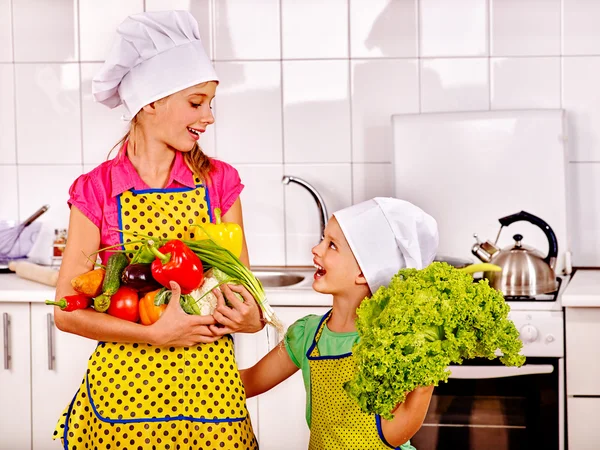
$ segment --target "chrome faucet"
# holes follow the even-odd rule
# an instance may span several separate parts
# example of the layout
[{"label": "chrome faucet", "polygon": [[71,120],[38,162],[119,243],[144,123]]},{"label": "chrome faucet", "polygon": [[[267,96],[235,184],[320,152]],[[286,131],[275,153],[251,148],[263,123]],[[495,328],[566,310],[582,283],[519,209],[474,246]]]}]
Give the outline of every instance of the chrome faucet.
[{"label": "chrome faucet", "polygon": [[284,175],[282,179],[282,184],[287,185],[290,183],[296,183],[301,186],[308,190],[317,204],[320,212],[320,238],[322,239],[324,236],[324,232],[328,219],[328,214],[325,203],[323,199],[317,190],[310,184],[304,180],[300,178],[293,176]]}]

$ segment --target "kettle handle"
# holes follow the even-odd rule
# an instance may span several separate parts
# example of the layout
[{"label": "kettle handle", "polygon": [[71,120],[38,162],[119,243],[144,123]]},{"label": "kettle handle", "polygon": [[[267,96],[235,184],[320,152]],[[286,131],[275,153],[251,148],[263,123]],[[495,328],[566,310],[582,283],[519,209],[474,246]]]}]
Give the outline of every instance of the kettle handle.
[{"label": "kettle handle", "polygon": [[548,223],[547,224],[544,220],[525,211],[521,211],[521,212],[504,217],[499,219],[500,224],[504,227],[519,221],[526,221],[540,228],[544,233],[548,241],[549,247],[549,251],[544,260],[547,264],[552,265],[552,259],[557,257],[558,251],[558,247],[556,235]]}]

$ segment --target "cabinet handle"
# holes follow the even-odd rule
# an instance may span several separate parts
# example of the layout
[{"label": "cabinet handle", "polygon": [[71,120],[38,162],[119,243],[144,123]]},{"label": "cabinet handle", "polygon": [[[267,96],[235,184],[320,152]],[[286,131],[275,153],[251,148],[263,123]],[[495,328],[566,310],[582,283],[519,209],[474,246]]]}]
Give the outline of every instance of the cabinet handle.
[{"label": "cabinet handle", "polygon": [[3,315],[3,331],[4,353],[4,370],[10,370],[10,365],[12,358],[10,352],[10,327],[11,323],[9,314],[5,312]]},{"label": "cabinet handle", "polygon": [[48,312],[47,317],[47,333],[48,355],[48,370],[54,370],[55,355],[54,352],[54,333],[53,331],[54,327],[53,314]]}]

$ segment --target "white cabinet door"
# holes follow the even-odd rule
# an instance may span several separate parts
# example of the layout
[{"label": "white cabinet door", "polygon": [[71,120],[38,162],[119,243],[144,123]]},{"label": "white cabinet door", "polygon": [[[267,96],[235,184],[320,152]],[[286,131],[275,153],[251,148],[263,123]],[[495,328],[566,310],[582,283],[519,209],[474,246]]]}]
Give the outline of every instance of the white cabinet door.
[{"label": "white cabinet door", "polygon": [[600,328],[598,324],[600,320],[600,308],[566,308],[565,323],[566,331],[566,368],[567,392],[568,396],[581,395],[600,395],[600,359],[590,355],[597,355],[597,350],[600,346]]},{"label": "white cabinet door", "polygon": [[52,441],[53,432],[56,424],[65,407],[70,403],[78,388],[85,374],[88,360],[98,342],[72,334],[61,332],[54,325],[52,308],[44,304],[32,304],[31,308],[32,394],[32,428],[33,450],[40,450],[60,448],[60,441]]},{"label": "white cabinet door", "polygon": [[568,445],[570,449],[577,450],[597,450],[600,440],[600,427],[598,427],[598,417],[600,417],[600,398],[568,398],[567,404],[568,416]]},{"label": "white cabinet door", "polygon": [[[280,450],[284,448],[291,450],[304,450],[308,448],[309,432],[305,417],[306,395],[301,372],[299,370],[291,377],[270,391],[258,397],[258,426],[255,430],[261,450]],[[310,314],[324,315],[330,308],[326,307],[274,307],[275,312],[287,327],[300,318]],[[259,340],[258,352],[261,357],[276,345],[283,337],[269,329],[269,344],[266,339]]]},{"label": "white cabinet door", "polygon": [[1,331],[0,340],[0,356],[0,450],[23,450],[31,448],[31,419],[30,372],[30,303],[0,303],[0,327]]}]

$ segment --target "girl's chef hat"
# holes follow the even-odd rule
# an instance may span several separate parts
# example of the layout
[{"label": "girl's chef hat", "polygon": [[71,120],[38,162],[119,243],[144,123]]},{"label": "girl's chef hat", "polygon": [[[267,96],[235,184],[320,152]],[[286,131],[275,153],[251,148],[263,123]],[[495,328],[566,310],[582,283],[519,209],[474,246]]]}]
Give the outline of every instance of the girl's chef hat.
[{"label": "girl's chef hat", "polygon": [[117,36],[109,55],[101,69],[92,82],[92,90],[95,100],[111,108],[124,104],[129,119],[133,118],[145,105],[191,86],[208,81],[218,81],[215,71],[202,45],[197,22],[188,11],[164,11],[162,12],[146,12],[130,16],[123,21],[117,30]]},{"label": "girl's chef hat", "polygon": [[392,277],[402,268],[411,268],[422,269],[432,262],[436,254],[439,241],[438,228],[435,219],[413,204],[396,198],[382,198],[378,197],[341,210],[334,214],[364,275],[372,294],[380,287],[389,284]]}]

